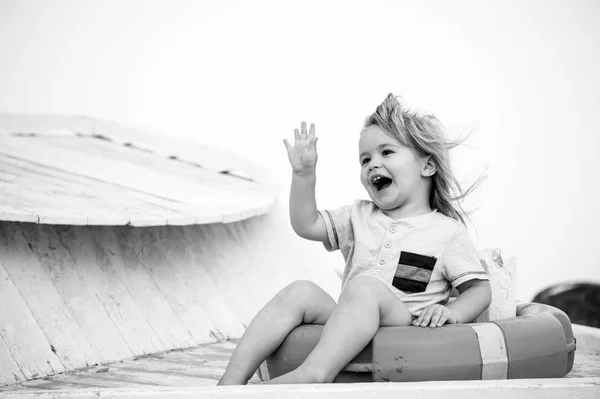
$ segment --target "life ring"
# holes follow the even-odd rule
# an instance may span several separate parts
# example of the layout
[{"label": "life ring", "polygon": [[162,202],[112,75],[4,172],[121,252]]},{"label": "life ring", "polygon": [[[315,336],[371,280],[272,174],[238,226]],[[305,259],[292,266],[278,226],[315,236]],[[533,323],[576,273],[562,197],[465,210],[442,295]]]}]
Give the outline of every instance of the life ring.
[{"label": "life ring", "polygon": [[[348,364],[336,378],[334,382],[378,382],[391,381],[395,382],[445,380],[468,380],[534,378],[555,378],[565,376],[574,366],[575,342],[570,320],[564,312],[549,305],[534,303],[518,303],[516,317],[482,323],[458,324],[445,325],[439,328],[403,327],[381,327],[369,345]],[[269,380],[293,370],[303,362],[315,346],[320,336],[323,325],[300,325],[290,333],[279,348],[260,365],[259,374],[262,380]]]}]

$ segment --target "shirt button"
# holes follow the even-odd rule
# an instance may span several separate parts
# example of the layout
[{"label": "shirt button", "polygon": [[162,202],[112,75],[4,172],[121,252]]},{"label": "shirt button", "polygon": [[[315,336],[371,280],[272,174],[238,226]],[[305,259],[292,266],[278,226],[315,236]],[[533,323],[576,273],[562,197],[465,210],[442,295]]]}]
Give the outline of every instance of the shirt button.
[{"label": "shirt button", "polygon": [[379,261],[379,263],[383,265],[384,263],[385,265],[385,261],[386,262],[384,258],[381,258]]},{"label": "shirt button", "polygon": [[386,248],[390,248],[392,244],[390,243],[392,242],[386,242],[385,245]]},{"label": "shirt button", "polygon": [[390,229],[391,232],[394,233],[398,230],[397,229],[396,226],[392,226]]}]

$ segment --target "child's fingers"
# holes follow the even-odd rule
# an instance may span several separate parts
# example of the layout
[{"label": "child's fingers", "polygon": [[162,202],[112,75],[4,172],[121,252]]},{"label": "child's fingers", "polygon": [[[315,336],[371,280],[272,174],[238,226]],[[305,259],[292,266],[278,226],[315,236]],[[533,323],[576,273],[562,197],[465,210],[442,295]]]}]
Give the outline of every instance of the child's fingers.
[{"label": "child's fingers", "polygon": [[440,327],[445,324],[448,319],[448,315],[445,313],[443,313],[437,323],[437,327]]},{"label": "child's fingers", "polygon": [[442,316],[442,312],[443,313],[441,308],[437,307],[438,308],[435,308],[432,314],[431,320],[429,326],[431,327],[435,327],[437,326],[441,316]]},{"label": "child's fingers", "polygon": [[283,139],[283,142],[285,146],[288,151],[292,148],[291,144],[286,140],[288,139]]},{"label": "child's fingers", "polygon": [[294,129],[295,141],[296,144],[300,139],[300,133],[298,129],[296,129],[298,128]]},{"label": "child's fingers", "polygon": [[313,135],[310,139],[310,143],[309,148],[311,151],[316,151],[316,144],[318,140],[318,137],[314,136]]},{"label": "child's fingers", "polygon": [[309,133],[309,137],[315,137],[315,124],[313,123],[311,123]]},{"label": "child's fingers", "polygon": [[420,326],[423,322],[424,321],[424,317],[428,309],[429,308],[425,308],[420,314],[416,320],[414,320],[412,324],[416,326]]},{"label": "child's fingers", "polygon": [[307,137],[306,121],[302,121],[301,126],[301,139],[306,139]]},{"label": "child's fingers", "polygon": [[449,313],[447,309],[443,307],[441,307],[436,309],[436,312],[432,318],[431,322],[430,327],[439,327],[446,323],[447,319],[448,319]]},{"label": "child's fingers", "polygon": [[420,318],[421,318],[420,326],[424,327],[428,326],[431,320],[432,313],[432,309],[430,308],[426,308],[422,313]]}]

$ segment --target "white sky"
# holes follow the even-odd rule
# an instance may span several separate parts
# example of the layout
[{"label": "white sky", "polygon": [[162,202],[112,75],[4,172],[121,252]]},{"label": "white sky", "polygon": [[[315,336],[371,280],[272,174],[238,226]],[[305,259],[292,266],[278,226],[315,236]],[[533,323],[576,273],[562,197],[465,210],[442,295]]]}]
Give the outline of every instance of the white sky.
[{"label": "white sky", "polygon": [[598,188],[600,129],[600,1],[304,1],[300,2],[270,1],[64,1],[0,0],[0,112],[80,114],[146,126],[172,136],[187,137],[243,155],[264,165],[287,193],[290,171],[282,141],[303,120],[315,122],[320,137],[317,196],[319,207],[337,207],[365,195],[358,179],[357,140],[364,117],[371,113],[389,92],[402,95],[413,109],[434,113],[448,128],[451,136],[472,131],[468,146],[454,153],[456,171],[465,184],[474,179],[489,165],[488,179],[466,204],[479,209],[472,218],[478,230],[472,236],[480,248],[497,247],[518,258],[518,297],[525,300],[550,284],[570,280],[600,281]]}]

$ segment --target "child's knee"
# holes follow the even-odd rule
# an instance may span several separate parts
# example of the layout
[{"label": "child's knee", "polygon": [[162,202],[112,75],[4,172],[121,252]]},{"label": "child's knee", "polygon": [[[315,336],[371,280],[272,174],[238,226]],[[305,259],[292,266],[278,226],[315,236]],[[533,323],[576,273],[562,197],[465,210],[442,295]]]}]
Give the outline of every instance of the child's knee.
[{"label": "child's knee", "polygon": [[316,284],[310,281],[306,280],[297,280],[282,289],[277,295],[282,299],[287,302],[301,302],[305,303],[316,296],[320,295],[323,290]]},{"label": "child's knee", "polygon": [[335,307],[336,303],[330,295],[317,285],[308,280],[300,280],[292,283],[281,290],[276,296],[274,300],[275,305],[279,311],[291,317],[296,318],[301,322],[311,324],[325,324]]}]

